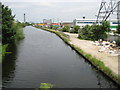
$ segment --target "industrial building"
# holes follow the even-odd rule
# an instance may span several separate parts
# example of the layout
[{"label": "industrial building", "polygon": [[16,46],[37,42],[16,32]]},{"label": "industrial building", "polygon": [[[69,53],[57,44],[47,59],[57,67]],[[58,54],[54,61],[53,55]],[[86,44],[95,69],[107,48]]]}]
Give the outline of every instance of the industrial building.
[{"label": "industrial building", "polygon": [[[73,26],[76,26],[77,25],[81,27],[81,28],[85,26],[86,25],[90,25],[90,26],[96,23],[96,19],[76,19],[74,20],[73,21]],[[111,22],[110,23],[110,26],[111,30],[116,30],[117,29],[118,23],[117,19],[112,19],[107,21]]]}]

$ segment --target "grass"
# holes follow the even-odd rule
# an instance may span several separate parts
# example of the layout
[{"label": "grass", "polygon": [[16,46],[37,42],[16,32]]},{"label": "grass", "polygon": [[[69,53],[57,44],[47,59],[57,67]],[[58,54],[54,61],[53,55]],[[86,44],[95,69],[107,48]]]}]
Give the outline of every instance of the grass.
[{"label": "grass", "polygon": [[2,45],[1,43],[0,48],[0,63],[2,63],[2,61],[6,53],[7,53],[6,50],[8,46],[6,43],[6,45]]},{"label": "grass", "polygon": [[94,66],[105,74],[118,84],[120,84],[120,76],[119,76],[112,72],[112,70],[105,66],[105,64],[101,61],[92,56],[93,55],[88,54],[78,47],[77,47],[74,45],[69,43],[70,40],[68,36],[63,33],[51,30],[52,29],[43,28],[39,28],[53,33],[54,33],[60,37],[62,40],[63,38],[63,41],[69,45],[71,46],[69,47],[71,47],[81,55],[87,60]]}]

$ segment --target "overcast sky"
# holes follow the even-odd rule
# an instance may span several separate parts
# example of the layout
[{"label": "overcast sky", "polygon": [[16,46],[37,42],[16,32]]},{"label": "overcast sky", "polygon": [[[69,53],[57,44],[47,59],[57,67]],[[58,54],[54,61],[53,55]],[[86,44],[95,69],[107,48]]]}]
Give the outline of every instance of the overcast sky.
[{"label": "overcast sky", "polygon": [[13,14],[16,15],[15,19],[21,21],[23,21],[23,14],[26,13],[26,17],[27,21],[38,22],[42,22],[43,19],[53,19],[55,21],[72,21],[76,18],[82,18],[84,16],[87,18],[93,19],[91,18],[96,18],[95,16],[98,12],[100,5],[100,4],[102,0],[0,0],[4,3],[2,4],[9,6],[12,10]]}]

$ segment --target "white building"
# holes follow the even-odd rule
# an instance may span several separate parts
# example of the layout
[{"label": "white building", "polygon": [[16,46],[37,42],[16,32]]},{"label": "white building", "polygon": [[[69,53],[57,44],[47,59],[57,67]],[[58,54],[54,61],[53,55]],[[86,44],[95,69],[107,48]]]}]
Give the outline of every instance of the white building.
[{"label": "white building", "polygon": [[74,21],[73,19],[73,24],[74,26],[77,25],[81,27],[84,27],[86,25],[93,25],[96,21],[96,19],[75,19]]},{"label": "white building", "polygon": [[[90,26],[96,23],[96,19],[76,19],[74,20],[73,21],[73,26],[76,26],[77,25],[81,27],[81,28],[85,26],[86,25],[90,25]],[[113,19],[109,20],[110,22],[110,26],[111,30],[116,30],[116,29],[118,25],[117,19]],[[102,21],[102,20],[101,19],[101,21]]]}]

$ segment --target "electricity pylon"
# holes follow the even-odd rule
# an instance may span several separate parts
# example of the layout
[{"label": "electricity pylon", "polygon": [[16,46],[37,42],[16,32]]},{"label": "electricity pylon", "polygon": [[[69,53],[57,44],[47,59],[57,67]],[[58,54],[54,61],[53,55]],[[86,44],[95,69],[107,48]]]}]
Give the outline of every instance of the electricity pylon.
[{"label": "electricity pylon", "polygon": [[100,23],[102,21],[106,21],[110,16],[112,14],[115,12],[117,12],[117,16],[119,20],[120,18],[119,14],[120,16],[120,10],[119,12],[120,7],[119,3],[120,5],[120,1],[118,0],[110,0],[110,2],[106,2],[105,0],[102,0],[99,11],[97,17],[96,23]]}]

